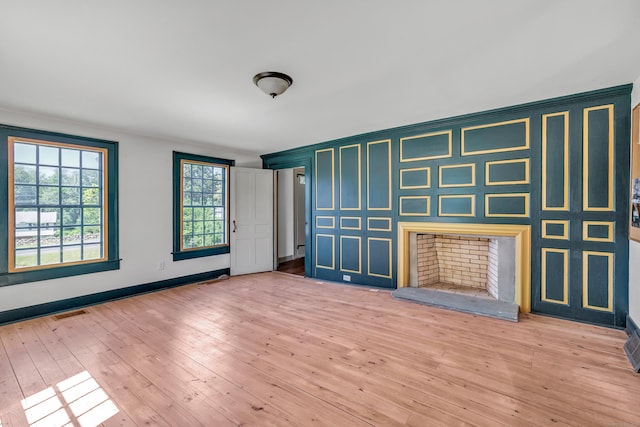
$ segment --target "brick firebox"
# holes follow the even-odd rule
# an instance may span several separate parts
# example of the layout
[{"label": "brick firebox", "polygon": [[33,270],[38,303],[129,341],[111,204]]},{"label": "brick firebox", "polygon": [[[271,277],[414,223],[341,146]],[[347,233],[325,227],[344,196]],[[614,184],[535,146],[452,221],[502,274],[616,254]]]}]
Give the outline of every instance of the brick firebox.
[{"label": "brick firebox", "polygon": [[[439,287],[446,284],[485,290],[496,299],[504,300],[506,296],[504,289],[499,288],[500,271],[499,266],[499,240],[505,240],[486,237],[478,237],[459,235],[427,234],[416,234],[417,273],[417,287]],[[510,294],[507,299],[513,298]]]}]

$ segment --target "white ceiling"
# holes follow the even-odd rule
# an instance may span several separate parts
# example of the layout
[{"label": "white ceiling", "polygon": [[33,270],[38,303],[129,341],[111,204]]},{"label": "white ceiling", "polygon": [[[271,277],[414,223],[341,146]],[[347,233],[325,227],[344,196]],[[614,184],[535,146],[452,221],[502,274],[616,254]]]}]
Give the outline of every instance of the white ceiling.
[{"label": "white ceiling", "polygon": [[[150,136],[227,146],[262,154],[387,128],[628,83],[640,76],[640,1],[636,0],[268,0],[108,0],[1,0],[0,11],[0,108],[48,115],[117,128]],[[272,100],[252,84],[252,75],[269,69],[290,74],[295,83],[284,95]]]}]

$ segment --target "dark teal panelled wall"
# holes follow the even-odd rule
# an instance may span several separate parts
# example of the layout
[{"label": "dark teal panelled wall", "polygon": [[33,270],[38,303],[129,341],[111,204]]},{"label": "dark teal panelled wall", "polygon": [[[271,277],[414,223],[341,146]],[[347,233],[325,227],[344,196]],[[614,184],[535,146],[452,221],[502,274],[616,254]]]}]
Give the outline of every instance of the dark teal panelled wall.
[{"label": "dark teal panelled wall", "polygon": [[276,168],[302,158],[309,166],[307,171],[311,212],[308,275],[322,279],[382,287],[395,288],[398,268],[397,225],[399,221],[493,224],[523,224],[531,226],[531,298],[533,311],[579,320],[618,326],[624,325],[628,302],[628,221],[630,118],[630,84],[576,95],[370,133],[262,156],[265,168]]}]

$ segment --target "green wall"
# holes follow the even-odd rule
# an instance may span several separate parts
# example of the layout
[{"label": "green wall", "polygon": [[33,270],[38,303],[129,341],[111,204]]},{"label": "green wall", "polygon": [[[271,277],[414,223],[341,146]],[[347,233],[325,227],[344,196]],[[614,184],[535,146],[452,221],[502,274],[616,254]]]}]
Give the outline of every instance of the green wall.
[{"label": "green wall", "polygon": [[523,224],[531,226],[531,291],[532,311],[616,326],[624,325],[628,304],[628,232],[630,84],[571,96],[380,131],[262,156],[266,169],[306,164],[310,214],[307,247],[307,274],[315,278],[342,282],[347,274],[351,283],[389,288],[396,288],[398,271],[397,225],[399,221],[476,223],[481,224]]}]

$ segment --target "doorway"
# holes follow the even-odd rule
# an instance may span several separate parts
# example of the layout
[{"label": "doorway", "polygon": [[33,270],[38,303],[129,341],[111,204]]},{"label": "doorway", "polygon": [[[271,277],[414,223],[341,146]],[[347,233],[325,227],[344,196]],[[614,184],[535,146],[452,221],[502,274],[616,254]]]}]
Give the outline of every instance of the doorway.
[{"label": "doorway", "polygon": [[278,266],[276,270],[304,276],[305,272],[306,232],[307,223],[306,218],[306,179],[304,167],[277,170],[277,256]]}]

